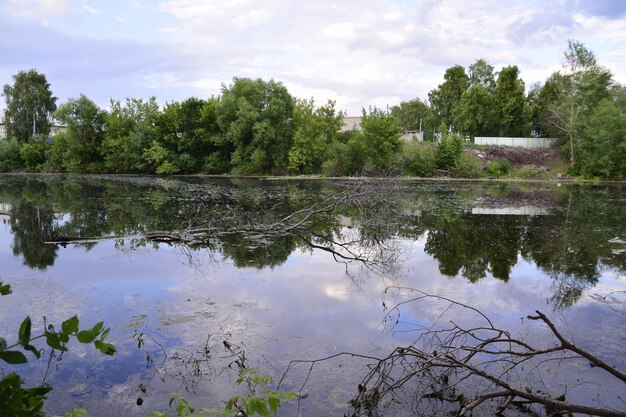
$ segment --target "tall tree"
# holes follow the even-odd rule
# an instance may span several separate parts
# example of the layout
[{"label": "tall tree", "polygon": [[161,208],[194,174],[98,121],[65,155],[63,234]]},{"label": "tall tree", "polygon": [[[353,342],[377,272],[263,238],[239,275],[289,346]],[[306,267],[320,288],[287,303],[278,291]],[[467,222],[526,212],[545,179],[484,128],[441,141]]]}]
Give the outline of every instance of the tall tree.
[{"label": "tall tree", "polygon": [[34,69],[27,71],[19,71],[13,78],[13,85],[4,85],[2,94],[5,98],[6,106],[3,118],[7,128],[7,136],[16,138],[21,143],[26,143],[30,138],[42,135],[46,135],[50,132],[51,120],[51,115],[56,109],[56,102],[57,98],[53,96],[45,75],[39,73]]},{"label": "tall tree", "polygon": [[52,152],[61,153],[63,161],[64,169],[70,172],[98,172],[102,170],[102,163],[101,148],[104,135],[104,126],[106,122],[106,113],[87,97],[81,94],[79,98],[71,98],[55,112],[54,117],[67,125],[67,131],[56,136],[53,141]]},{"label": "tall tree", "polygon": [[469,78],[466,74],[464,66],[456,65],[447,69],[444,75],[444,82],[435,89],[430,91],[428,95],[431,106],[437,117],[439,124],[443,123],[448,129],[457,130],[455,123],[455,114],[463,93],[467,90],[469,82]]},{"label": "tall tree", "polygon": [[338,140],[338,135],[343,123],[343,113],[335,110],[335,101],[329,101],[326,105],[315,108],[313,100],[296,100],[293,117],[295,130],[293,143],[288,155],[290,169],[299,173],[308,174],[321,172],[321,167],[328,148]]},{"label": "tall tree", "polygon": [[559,137],[569,145],[570,167],[574,167],[576,163],[576,153],[577,141],[581,135],[585,118],[590,117],[594,110],[601,101],[609,97],[612,78],[611,72],[598,64],[595,54],[578,41],[568,40],[568,48],[565,53],[565,64],[562,73],[553,79],[558,80],[559,99],[548,106],[551,123],[559,133]]},{"label": "tall tree", "polygon": [[416,131],[421,130],[425,132],[425,136],[430,138],[436,122],[433,112],[426,103],[421,100],[416,98],[411,100],[402,102],[397,106],[393,106],[391,109],[391,114],[396,120],[399,126],[402,131]]},{"label": "tall tree", "polygon": [[143,153],[150,145],[154,137],[154,126],[160,111],[155,96],[147,100],[128,98],[124,104],[117,100],[111,100],[110,110],[107,116],[102,152],[105,162],[105,166],[108,171],[118,173],[136,173],[145,172],[147,168]]},{"label": "tall tree", "polygon": [[469,79],[469,85],[472,86],[477,85],[482,86],[486,88],[490,91],[494,89],[496,84],[495,81],[494,71],[494,67],[488,63],[485,59],[479,58],[473,64],[468,67]]},{"label": "tall tree", "polygon": [[265,81],[261,79],[235,78],[233,84],[223,89],[220,105],[217,110],[217,120],[225,140],[231,143],[234,149],[231,158],[231,165],[234,172],[239,173],[266,173],[273,172],[278,173],[286,170],[288,159],[288,152],[291,147],[293,138],[293,114],[294,100],[282,83],[273,80]]},{"label": "tall tree", "polygon": [[530,129],[526,119],[526,102],[524,82],[519,77],[519,70],[517,66],[506,66],[499,72],[494,91],[494,95],[495,107],[498,113],[499,131],[500,136],[511,136],[516,137],[528,135]]},{"label": "tall tree", "polygon": [[467,90],[463,94],[455,116],[456,124],[460,132],[469,135],[473,137],[481,135],[486,136],[493,136],[498,134],[498,112],[494,105],[494,97],[491,91],[485,86],[481,84],[474,84]]}]

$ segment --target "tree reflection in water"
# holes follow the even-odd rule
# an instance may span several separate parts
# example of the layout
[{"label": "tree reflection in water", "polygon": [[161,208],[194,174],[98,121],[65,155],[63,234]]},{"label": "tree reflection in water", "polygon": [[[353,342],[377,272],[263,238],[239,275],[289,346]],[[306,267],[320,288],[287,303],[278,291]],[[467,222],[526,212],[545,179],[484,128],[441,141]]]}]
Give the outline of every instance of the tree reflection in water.
[{"label": "tree reflection in water", "polygon": [[[58,250],[57,245],[49,243],[56,236],[88,250],[100,239],[114,238],[119,248],[170,243],[184,245],[189,254],[207,249],[233,261],[236,266],[262,268],[282,265],[295,250],[327,252],[338,261],[365,265],[387,275],[401,262],[402,242],[426,238],[425,252],[438,261],[440,273],[449,276],[461,276],[474,283],[488,276],[507,282],[520,257],[535,264],[554,279],[553,304],[558,308],[575,304],[585,289],[595,285],[602,269],[626,270],[626,255],[615,238],[626,236],[626,206],[617,201],[623,186],[573,186],[562,187],[518,185],[452,184],[377,182],[285,181],[128,178],[84,178],[2,177],[0,200],[13,205],[10,222],[14,254],[22,257],[28,267],[43,269],[53,264]],[[542,207],[542,216],[472,214],[472,206],[489,207]],[[63,221],[54,213],[64,213]]]}]

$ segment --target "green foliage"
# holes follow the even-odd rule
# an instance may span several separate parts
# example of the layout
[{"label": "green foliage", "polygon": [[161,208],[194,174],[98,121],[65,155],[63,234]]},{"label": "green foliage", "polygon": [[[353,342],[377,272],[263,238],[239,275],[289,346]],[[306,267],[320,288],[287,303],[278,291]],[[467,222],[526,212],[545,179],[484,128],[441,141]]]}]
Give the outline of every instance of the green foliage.
[{"label": "green foliage", "polygon": [[612,81],[612,74],[597,63],[594,53],[585,47],[582,43],[570,40],[565,54],[566,62],[563,73],[553,74],[549,88],[554,90],[550,96],[551,100],[546,106],[549,115],[548,120],[552,127],[552,131],[567,151],[565,153],[568,157],[572,168],[576,167],[576,155],[579,142],[584,135],[583,131],[589,119],[594,113],[597,106],[604,100],[610,97],[610,88]]},{"label": "green foliage", "polygon": [[0,140],[0,172],[9,172],[20,168],[23,163],[20,154],[20,145],[16,138],[11,138],[7,140]]},{"label": "green foliage", "polygon": [[[9,345],[4,338],[0,338],[0,361],[13,365],[25,364],[28,360],[26,356],[21,350],[32,353],[38,360],[41,355],[41,350],[30,344],[36,340],[45,338],[47,346],[53,350],[64,352],[67,351],[67,344],[72,337],[82,343],[91,343],[104,354],[112,355],[117,351],[113,345],[105,342],[109,332],[109,328],[104,329],[104,325],[101,321],[88,330],[79,331],[79,319],[75,316],[68,319],[61,324],[61,331],[56,331],[53,325],[48,325],[42,334],[31,335],[32,327],[31,319],[28,315],[22,322],[18,330],[16,343]],[[32,388],[24,388],[22,379],[17,373],[11,373],[0,380],[0,415],[7,416],[44,417],[42,409],[46,395],[52,388],[48,385],[42,385]],[[11,293],[10,285],[7,285],[0,281],[0,295],[7,295]],[[82,409],[76,409],[67,416],[87,415]]]},{"label": "green foliage", "polygon": [[460,131],[473,137],[478,136],[493,136],[497,134],[498,118],[497,109],[495,105],[495,99],[492,92],[485,86],[478,84],[472,86],[464,92],[457,108],[456,119],[456,125]]},{"label": "green foliage", "polygon": [[429,100],[432,108],[437,117],[437,123],[442,124],[446,127],[446,132],[450,128],[457,130],[455,123],[455,117],[459,103],[463,94],[468,88],[469,78],[466,73],[464,67],[459,65],[456,65],[446,70],[444,76],[444,83],[428,93]]},{"label": "green foliage", "polygon": [[322,173],[326,176],[345,176],[354,174],[357,170],[357,151],[352,143],[335,142],[328,148],[326,158],[322,165]]},{"label": "green foliage", "polygon": [[620,109],[610,100],[606,100],[600,103],[588,120],[583,130],[583,137],[579,145],[579,156],[577,166],[583,176],[590,177],[600,176],[605,178],[618,179],[626,177],[626,112]]},{"label": "green foliage", "polygon": [[235,78],[232,85],[223,88],[222,96],[216,114],[224,145],[230,145],[232,152],[230,161],[233,172],[242,174],[265,173],[280,173],[287,168],[289,151],[292,146],[294,99],[281,83],[271,80],[267,82],[260,79]]},{"label": "green foliage", "polygon": [[435,116],[433,112],[429,107],[428,104],[418,99],[414,99],[405,102],[401,102],[400,105],[394,106],[391,109],[391,113],[399,127],[401,131],[417,131],[421,128],[425,135],[425,137],[431,138],[435,124]]},{"label": "green foliage", "polygon": [[338,134],[342,126],[343,113],[335,111],[335,102],[330,101],[324,106],[315,108],[313,100],[297,100],[294,107],[293,120],[295,132],[292,146],[288,154],[288,169],[303,174],[320,173],[325,154],[330,146],[338,140]]},{"label": "green foliage", "polygon": [[499,72],[494,91],[494,97],[499,136],[508,137],[526,137],[530,132],[530,127],[526,120],[527,111],[526,106],[525,88],[524,83],[519,77],[519,70],[517,66],[506,66]]},{"label": "green foliage", "polygon": [[539,179],[545,177],[545,171],[539,168],[530,166],[523,166],[515,171],[514,174],[517,177],[523,179]]},{"label": "green foliage", "polygon": [[401,146],[399,129],[393,117],[382,110],[374,107],[367,112],[363,109],[361,121],[361,131],[356,133],[350,143],[357,152],[357,169],[369,173],[389,173],[398,169],[396,162]]},{"label": "green foliage", "polygon": [[438,143],[435,156],[437,169],[452,170],[456,165],[463,151],[463,141],[459,135],[449,133],[443,135],[441,142]]},{"label": "green foliage", "polygon": [[418,177],[433,177],[436,173],[436,162],[435,147],[430,144],[404,144],[405,174]]},{"label": "green foliage", "polygon": [[468,67],[469,83],[470,88],[473,86],[480,86],[485,88],[489,91],[491,91],[495,88],[495,84],[494,67],[487,62],[484,58],[476,59],[475,63]]},{"label": "green foliage", "polygon": [[180,168],[172,161],[176,158],[174,154],[154,140],[151,147],[144,151],[144,157],[149,164],[153,167],[156,174],[174,174],[179,172]]},{"label": "green foliage", "polygon": [[479,159],[472,154],[467,152],[463,152],[460,156],[455,165],[450,171],[451,176],[458,178],[477,178],[481,176],[483,171],[483,166]]},{"label": "green foliage", "polygon": [[65,416],[66,417],[79,417],[88,416],[88,412],[84,409],[80,408],[75,408],[71,411],[66,413]]},{"label": "green foliage", "polygon": [[28,142],[23,144],[19,152],[19,156],[23,160],[25,169],[30,172],[40,172],[43,168],[47,160],[47,155],[49,147],[48,140],[41,136],[37,138],[33,138]]},{"label": "green foliage", "polygon": [[47,136],[50,131],[50,114],[56,110],[56,102],[57,98],[53,96],[45,75],[39,73],[34,69],[27,71],[19,71],[13,78],[13,85],[4,85],[2,94],[5,98],[6,106],[4,115],[7,131],[7,137],[14,137],[21,143],[26,143],[30,138],[42,135]]},{"label": "green foliage", "polygon": [[59,107],[54,116],[68,127],[63,137],[64,149],[55,148],[53,152],[61,154],[54,157],[63,160],[63,168],[69,172],[84,173],[90,173],[102,171],[103,161],[101,155],[101,148],[104,135],[104,127],[106,120],[106,113],[97,107],[98,106],[82,94],[78,99],[70,99]]},{"label": "green foliage", "polygon": [[146,101],[128,98],[123,106],[119,101],[111,101],[111,107],[106,119],[105,134],[102,146],[102,153],[107,171],[118,173],[137,173],[146,172],[148,167],[144,157],[144,151],[150,146],[155,133],[154,126],[160,111],[155,96]]},{"label": "green foliage", "polygon": [[501,158],[493,161],[488,165],[487,169],[487,173],[494,176],[499,177],[504,177],[511,173],[512,167],[509,161],[505,159]]},{"label": "green foliage", "polygon": [[[236,382],[238,386],[245,383],[249,391],[250,395],[246,396],[240,395],[234,396],[229,399],[223,409],[215,409],[203,408],[197,409],[190,405],[187,400],[177,393],[173,395],[169,403],[170,408],[175,408],[176,412],[175,417],[200,417],[208,415],[229,416],[236,416],[243,415],[251,417],[257,416],[264,417],[270,417],[271,414],[276,415],[283,401],[298,397],[294,392],[285,392],[278,390],[263,389],[263,394],[259,395],[256,394],[257,389],[273,383],[272,376],[259,374],[257,370],[252,368],[244,368]],[[161,412],[151,412],[147,417],[172,417],[170,414]]]},{"label": "green foliage", "polygon": [[205,162],[205,157],[216,150],[215,142],[218,129],[216,111],[218,100],[214,98],[207,101],[193,97],[181,102],[168,103],[156,119],[155,138],[148,151],[144,155],[154,171],[159,174],[182,173],[191,173],[198,172],[202,169]]}]

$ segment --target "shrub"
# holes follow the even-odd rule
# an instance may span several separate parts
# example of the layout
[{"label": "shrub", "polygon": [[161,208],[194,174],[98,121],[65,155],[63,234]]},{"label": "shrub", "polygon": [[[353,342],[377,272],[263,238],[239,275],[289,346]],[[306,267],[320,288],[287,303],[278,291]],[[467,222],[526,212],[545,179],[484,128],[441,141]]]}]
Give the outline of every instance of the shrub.
[{"label": "shrub", "polygon": [[515,172],[516,176],[523,179],[544,178],[545,171],[541,168],[530,166],[524,166],[520,168]]},{"label": "shrub", "polygon": [[20,154],[20,146],[16,138],[12,138],[6,141],[0,140],[0,172],[8,172],[20,168],[22,165],[22,160]]},{"label": "shrub", "polygon": [[408,175],[420,177],[430,177],[435,175],[436,169],[436,160],[435,149],[431,146],[418,146],[407,151],[405,155],[405,171]]},{"label": "shrub", "polygon": [[336,142],[329,147],[327,153],[327,157],[325,161],[322,165],[322,173],[326,176],[344,176],[353,174],[355,170],[355,151],[350,144],[345,144],[340,142]]},{"label": "shrub", "polygon": [[451,175],[458,178],[477,178],[481,176],[483,170],[482,163],[473,155],[464,151],[459,158],[456,164],[450,171]]},{"label": "shrub", "polygon": [[444,134],[440,143],[438,144],[436,152],[436,162],[437,168],[449,170],[455,166],[463,151],[463,143],[461,137],[455,134]]},{"label": "shrub", "polygon": [[23,144],[20,150],[20,155],[24,163],[26,170],[30,172],[40,172],[43,168],[47,159],[47,151],[49,147],[48,141],[45,137],[33,138],[30,142]]},{"label": "shrub", "polygon": [[495,160],[490,163],[487,169],[487,173],[494,176],[498,177],[502,177],[507,175],[511,172],[512,168],[510,162],[505,159],[501,158]]}]

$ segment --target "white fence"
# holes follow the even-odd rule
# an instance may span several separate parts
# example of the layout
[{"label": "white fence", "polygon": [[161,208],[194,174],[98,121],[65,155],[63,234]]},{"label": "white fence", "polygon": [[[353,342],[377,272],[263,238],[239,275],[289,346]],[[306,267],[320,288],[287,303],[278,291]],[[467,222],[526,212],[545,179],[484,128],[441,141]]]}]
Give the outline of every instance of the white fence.
[{"label": "white fence", "polygon": [[543,148],[550,147],[554,143],[555,139],[551,138],[524,138],[502,137],[475,137],[474,142],[477,145],[487,145],[508,146],[512,147],[535,148]]}]

